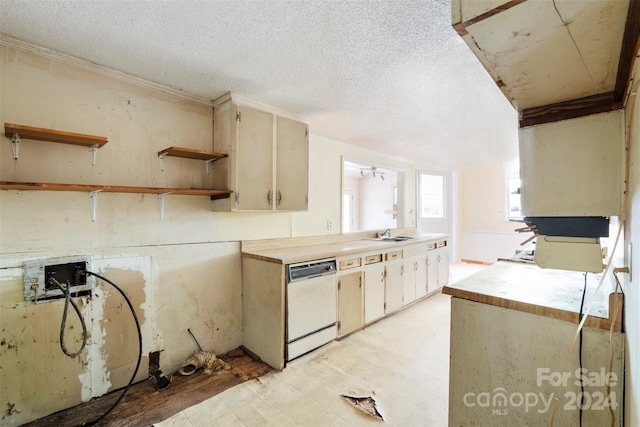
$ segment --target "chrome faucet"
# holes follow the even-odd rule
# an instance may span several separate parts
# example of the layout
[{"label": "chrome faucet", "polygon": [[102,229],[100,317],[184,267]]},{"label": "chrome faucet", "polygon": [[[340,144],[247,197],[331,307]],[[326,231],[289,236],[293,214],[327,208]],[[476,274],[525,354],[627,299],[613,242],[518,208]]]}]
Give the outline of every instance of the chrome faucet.
[{"label": "chrome faucet", "polygon": [[385,237],[391,237],[390,234],[390,229],[386,229],[385,231],[381,233],[379,232],[378,231],[377,236],[378,238]]}]

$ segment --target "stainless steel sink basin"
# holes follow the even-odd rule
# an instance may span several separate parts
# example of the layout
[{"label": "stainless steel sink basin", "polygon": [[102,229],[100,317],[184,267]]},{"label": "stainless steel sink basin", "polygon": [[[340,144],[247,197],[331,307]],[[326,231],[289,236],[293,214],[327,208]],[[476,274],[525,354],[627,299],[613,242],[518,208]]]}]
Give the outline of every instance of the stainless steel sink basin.
[{"label": "stainless steel sink basin", "polygon": [[369,240],[378,241],[395,242],[411,240],[412,238],[413,237],[401,236],[381,236],[383,237],[372,238],[366,239]]}]

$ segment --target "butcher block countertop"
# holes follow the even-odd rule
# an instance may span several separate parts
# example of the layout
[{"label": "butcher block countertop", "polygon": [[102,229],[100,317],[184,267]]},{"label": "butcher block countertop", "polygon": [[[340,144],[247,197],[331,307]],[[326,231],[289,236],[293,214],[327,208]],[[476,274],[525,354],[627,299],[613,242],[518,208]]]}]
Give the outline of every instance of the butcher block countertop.
[{"label": "butcher block countertop", "polygon": [[367,252],[399,250],[406,246],[421,243],[440,242],[450,237],[446,234],[434,233],[419,234],[409,233],[393,230],[391,236],[401,236],[412,237],[408,240],[398,241],[379,241],[372,239],[370,234],[324,236],[320,238],[307,238],[275,239],[264,241],[242,241],[241,256],[281,264],[287,264],[317,260],[325,258],[362,254]]},{"label": "butcher block countertop", "polygon": [[[475,274],[443,288],[443,293],[459,298],[486,304],[535,314],[567,321],[578,324],[580,319],[580,308],[584,284],[584,273],[572,271],[543,269],[534,264],[508,261],[500,261]],[[605,290],[611,287],[605,282],[594,298],[585,326],[608,329],[612,326],[609,315],[614,313],[614,307],[617,299],[617,313],[615,321],[614,331],[621,331],[622,317],[622,294],[605,295]],[[601,276],[590,273],[587,276],[587,288],[584,306],[585,312],[589,304],[599,282]]]}]

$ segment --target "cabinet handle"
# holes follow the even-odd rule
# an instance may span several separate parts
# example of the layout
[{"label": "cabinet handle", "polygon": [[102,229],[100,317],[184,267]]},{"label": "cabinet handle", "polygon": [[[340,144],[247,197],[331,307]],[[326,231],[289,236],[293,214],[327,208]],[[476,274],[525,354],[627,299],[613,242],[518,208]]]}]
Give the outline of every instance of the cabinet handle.
[{"label": "cabinet handle", "polygon": [[437,258],[438,260],[439,263],[441,261],[441,257],[439,254]]},{"label": "cabinet handle", "polygon": [[272,202],[271,194],[271,190],[269,190],[267,196],[267,200],[269,204],[270,206]]},{"label": "cabinet handle", "polygon": [[279,205],[281,202],[282,196],[280,191],[278,191],[277,194],[277,204]]}]

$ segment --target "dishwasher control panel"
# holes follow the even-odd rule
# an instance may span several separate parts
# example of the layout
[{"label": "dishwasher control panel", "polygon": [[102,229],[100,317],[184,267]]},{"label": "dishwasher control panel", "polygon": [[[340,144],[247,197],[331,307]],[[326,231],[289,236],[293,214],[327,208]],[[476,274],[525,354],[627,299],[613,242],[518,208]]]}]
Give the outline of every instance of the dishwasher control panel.
[{"label": "dishwasher control panel", "polygon": [[287,281],[292,282],[318,276],[329,274],[335,274],[336,270],[336,262],[335,258],[311,261],[287,265]]}]

